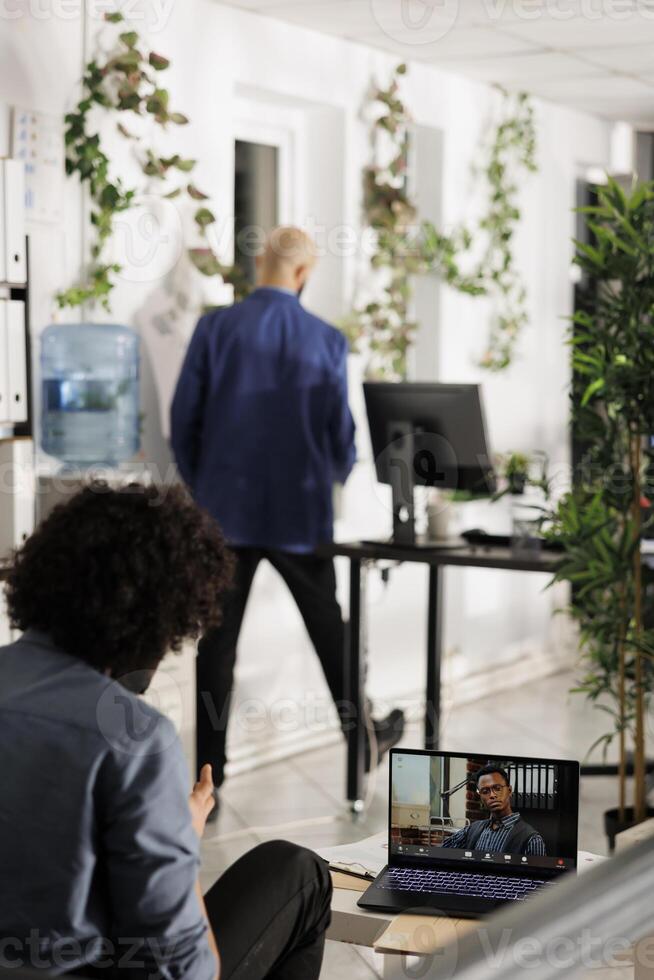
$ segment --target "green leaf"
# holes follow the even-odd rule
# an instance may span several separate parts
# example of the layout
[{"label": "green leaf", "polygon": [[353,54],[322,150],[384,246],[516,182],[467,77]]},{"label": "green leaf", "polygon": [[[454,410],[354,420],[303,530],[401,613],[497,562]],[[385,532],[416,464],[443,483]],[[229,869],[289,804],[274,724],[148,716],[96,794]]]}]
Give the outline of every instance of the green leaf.
[{"label": "green leaf", "polygon": [[134,49],[139,39],[138,34],[134,31],[130,31],[119,34],[119,38],[122,43],[130,49]]},{"label": "green leaf", "polygon": [[154,93],[146,100],[146,110],[152,115],[166,117],[169,98],[169,94],[167,90],[163,89],[156,89]]},{"label": "green leaf", "polygon": [[210,249],[192,248],[188,253],[191,260],[200,273],[206,276],[221,275],[222,266]]},{"label": "green leaf", "polygon": [[157,71],[161,71],[167,69],[171,62],[165,57],[154,52],[150,52],[148,59],[149,64]]},{"label": "green leaf", "polygon": [[133,140],[137,138],[135,135],[128,131],[124,125],[120,122],[117,122],[117,129],[126,139]]},{"label": "green leaf", "polygon": [[589,244],[574,240],[574,243],[578,251],[591,261],[594,266],[603,267],[604,259],[600,251]]},{"label": "green leaf", "polygon": [[587,758],[591,755],[595,748],[601,745],[603,746],[603,756],[605,759],[608,748],[615,736],[611,733],[598,737],[590,746],[587,753]]},{"label": "green leaf", "polygon": [[197,210],[194,217],[195,222],[202,228],[204,228],[216,221],[215,216],[211,210],[205,207]]},{"label": "green leaf", "polygon": [[183,114],[179,112],[174,112],[169,115],[170,120],[177,125],[185,125],[189,123],[188,117]]},{"label": "green leaf", "polygon": [[129,76],[139,68],[140,62],[140,56],[138,52],[134,50],[129,49],[117,55],[108,61],[106,67],[107,71],[117,71]]},{"label": "green leaf", "polygon": [[119,93],[119,109],[127,111],[131,110],[138,113],[140,110],[141,101],[138,92],[127,90],[121,90]]},{"label": "green leaf", "polygon": [[152,153],[149,153],[147,160],[142,165],[143,173],[149,176],[155,176],[163,179],[166,175],[166,165],[165,161],[155,157]]},{"label": "green leaf", "polygon": [[605,385],[605,378],[597,378],[589,384],[585,390],[581,400],[581,405],[586,406],[592,397],[603,389]]},{"label": "green leaf", "polygon": [[628,209],[626,196],[622,188],[616,179],[608,174],[607,187],[600,190],[600,199],[612,201],[621,213],[625,213]]},{"label": "green leaf", "polygon": [[208,196],[200,190],[193,184],[187,184],[187,192],[193,200],[207,200]]},{"label": "green leaf", "polygon": [[637,255],[637,251],[633,246],[629,245],[622,240],[617,235],[612,229],[605,225],[601,226],[589,221],[587,224],[590,230],[595,234],[597,238],[607,240],[617,248],[623,251],[630,256],[633,257]]},{"label": "green leaf", "polygon": [[124,20],[122,13],[118,12],[105,12],[104,17],[104,21],[111,23],[118,23]]}]

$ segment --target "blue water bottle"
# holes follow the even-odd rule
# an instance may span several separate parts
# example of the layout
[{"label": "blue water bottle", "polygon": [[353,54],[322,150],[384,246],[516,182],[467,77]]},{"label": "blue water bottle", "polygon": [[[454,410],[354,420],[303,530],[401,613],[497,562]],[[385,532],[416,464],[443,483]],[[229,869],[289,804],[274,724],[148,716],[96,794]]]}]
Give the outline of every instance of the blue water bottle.
[{"label": "blue water bottle", "polygon": [[139,411],[140,405],[139,372],[140,359],[139,338],[135,331],[121,324],[74,324],[52,325],[44,330],[41,339],[42,405],[42,447],[45,452],[62,461],[67,468],[85,469],[94,466],[117,466],[133,457],[140,450]]}]

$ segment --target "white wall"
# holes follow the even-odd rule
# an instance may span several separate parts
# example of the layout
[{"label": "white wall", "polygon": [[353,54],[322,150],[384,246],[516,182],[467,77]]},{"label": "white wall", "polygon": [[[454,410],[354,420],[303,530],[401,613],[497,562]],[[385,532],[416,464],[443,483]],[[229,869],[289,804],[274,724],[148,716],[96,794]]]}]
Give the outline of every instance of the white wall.
[{"label": "white wall", "polygon": [[[170,135],[169,145],[199,160],[193,181],[211,195],[213,210],[224,220],[232,213],[234,107],[245,95],[299,113],[304,131],[303,213],[296,217],[320,228],[319,245],[338,225],[359,226],[361,171],[369,156],[369,131],[360,109],[372,75],[383,84],[396,61],[380,52],[205,0],[162,5],[162,20],[151,33],[151,46],[173,60],[166,77],[175,107],[191,116],[191,125]],[[525,218],[515,245],[528,290],[531,321],[511,370],[495,378],[481,373],[474,363],[485,344],[488,311],[484,304],[442,289],[438,298],[440,332],[430,343],[440,380],[483,381],[490,436],[495,450],[545,448],[557,463],[566,463],[568,354],[562,343],[572,295],[568,279],[575,177],[583,164],[608,164],[608,125],[589,117],[538,102],[539,173],[528,180],[521,195]],[[556,593],[543,594],[540,577],[510,573],[450,570],[447,581],[446,670],[454,702],[479,693],[490,669],[497,685],[521,683],[530,673],[552,669],[562,660],[561,628],[550,619]],[[325,701],[325,688],[296,609],[271,571],[262,567],[256,582],[242,638],[232,756],[238,763],[312,740],[305,727],[315,699]],[[404,82],[404,95],[417,124],[443,133],[441,207],[446,227],[470,216],[470,166],[478,157],[480,139],[497,106],[497,95],[483,86],[415,64]],[[0,36],[0,102],[63,114],[74,104],[83,58],[84,31],[80,20],[24,15],[2,22]],[[386,594],[375,575],[371,576],[370,689],[379,700],[412,699],[422,686],[426,579],[422,569],[405,567],[395,571]],[[52,293],[75,278],[81,251],[80,193],[74,181],[67,181],[62,226],[32,226],[33,330],[37,333],[52,318]],[[157,262],[127,271],[115,293],[113,319],[129,323],[157,303],[174,307],[179,301],[191,303],[203,284],[184,262],[174,277],[157,276]],[[390,518],[386,490],[374,484],[362,420],[362,458],[346,490],[342,538],[388,532]],[[368,266],[364,255],[329,255],[306,301],[315,311],[331,318],[345,311]],[[145,454],[163,473],[171,462],[159,416],[156,385],[160,366],[147,355],[144,368]],[[465,525],[507,522],[508,514],[476,505],[460,518]],[[278,704],[285,697],[306,702],[299,715]],[[167,227],[188,226],[188,217],[174,208]],[[116,136],[107,130],[108,147],[124,157]],[[178,321],[188,331],[194,318],[192,307]],[[97,23],[87,28],[86,48],[91,52]],[[352,391],[360,420],[360,392]],[[338,568],[345,597],[345,568]],[[166,360],[165,344],[154,359]]]}]

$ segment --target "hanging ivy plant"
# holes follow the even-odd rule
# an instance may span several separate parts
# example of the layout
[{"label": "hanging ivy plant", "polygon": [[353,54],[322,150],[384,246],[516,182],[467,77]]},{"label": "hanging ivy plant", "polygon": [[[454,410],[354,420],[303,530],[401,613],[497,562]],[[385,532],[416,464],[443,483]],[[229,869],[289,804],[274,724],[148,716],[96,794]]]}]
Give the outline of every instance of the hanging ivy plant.
[{"label": "hanging ivy plant", "polygon": [[488,207],[478,226],[480,232],[487,235],[486,251],[479,264],[477,274],[484,283],[485,292],[493,300],[494,310],[488,347],[480,362],[482,367],[496,372],[510,366],[519,334],[528,323],[525,288],[520,275],[515,266],[513,250],[513,236],[521,215],[518,205],[518,187],[517,176],[520,171],[536,172],[536,139],[533,108],[527,95],[522,93],[512,96],[504,92],[503,117],[492,135],[483,174],[487,190]]},{"label": "hanging ivy plant", "polygon": [[[373,268],[386,270],[385,281],[376,300],[356,309],[341,325],[355,348],[363,339],[370,354],[368,373],[397,378],[405,377],[407,351],[415,339],[416,323],[411,319],[412,275],[436,272],[448,285],[471,296],[490,296],[495,308],[488,346],[480,362],[485,369],[499,371],[510,364],[518,334],[526,322],[525,291],[514,265],[511,242],[519,217],[515,173],[519,168],[535,171],[535,133],[532,108],[526,95],[505,96],[503,119],[494,132],[482,173],[488,188],[488,208],[474,230],[463,225],[446,235],[428,221],[421,221],[407,187],[407,168],[410,116],[398,90],[407,66],[398,65],[388,88],[376,89],[371,99],[377,110],[372,130],[372,143],[377,157],[382,140],[386,141],[388,164],[373,163],[364,169],[364,211],[366,222],[375,234],[375,250],[371,260]],[[472,260],[472,250],[481,235],[485,243],[481,259]]]},{"label": "hanging ivy plant", "polygon": [[[102,146],[99,132],[93,126],[94,112],[99,108],[121,115],[115,126],[124,139],[131,141],[142,173],[151,180],[161,181],[165,188],[174,175],[183,182],[169,191],[162,190],[162,197],[172,199],[184,194],[194,201],[204,201],[208,196],[187,180],[197,161],[176,153],[166,156],[157,155],[152,148],[143,149],[139,137],[124,120],[133,117],[151,120],[164,131],[170,125],[183,126],[189,123],[187,115],[170,109],[170,92],[160,84],[160,76],[171,64],[167,58],[147,48],[136,31],[121,31],[109,52],[97,56],[86,65],[82,81],[82,96],[74,111],[65,116],[66,173],[70,176],[76,174],[89,191],[91,202],[90,220],[95,234],[90,253],[90,263],[81,282],[58,294],[56,298],[60,307],[72,307],[98,303],[110,310],[110,295],[121,267],[119,263],[105,260],[106,248],[113,232],[115,216],[133,206],[139,188],[126,186],[122,179],[111,175],[110,161]],[[197,249],[190,249],[190,256],[202,273],[220,275],[227,281],[239,281],[238,270],[215,261],[209,270],[197,262]],[[207,207],[202,205],[195,213],[195,223],[200,233],[206,238],[206,227],[216,219]],[[105,13],[105,22],[119,25],[124,21],[121,12]]]}]

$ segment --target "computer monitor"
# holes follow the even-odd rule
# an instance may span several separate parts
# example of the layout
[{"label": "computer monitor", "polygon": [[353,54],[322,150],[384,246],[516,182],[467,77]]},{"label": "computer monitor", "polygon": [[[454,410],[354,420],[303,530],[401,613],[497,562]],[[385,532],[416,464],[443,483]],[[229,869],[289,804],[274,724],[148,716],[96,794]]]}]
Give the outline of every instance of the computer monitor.
[{"label": "computer monitor", "polygon": [[568,871],[576,869],[579,795],[579,764],[572,761],[527,757],[394,749],[390,759],[390,830],[389,849],[391,857],[414,860],[437,859],[458,865],[505,866]]},{"label": "computer monitor", "polygon": [[469,491],[472,495],[487,496],[494,492],[496,485],[489,451],[479,385],[472,384],[405,383],[366,382],[363,386],[378,481],[391,485],[393,514],[393,542],[400,545],[416,544],[414,509],[414,488],[420,486]]}]

